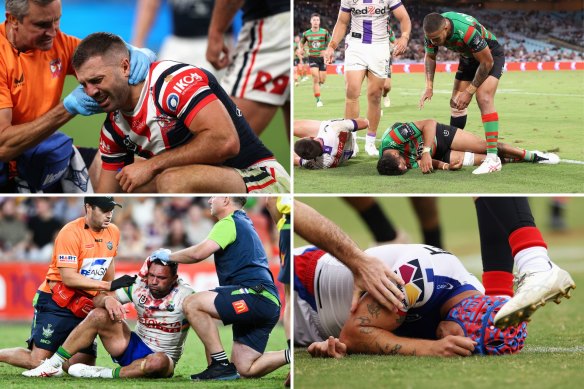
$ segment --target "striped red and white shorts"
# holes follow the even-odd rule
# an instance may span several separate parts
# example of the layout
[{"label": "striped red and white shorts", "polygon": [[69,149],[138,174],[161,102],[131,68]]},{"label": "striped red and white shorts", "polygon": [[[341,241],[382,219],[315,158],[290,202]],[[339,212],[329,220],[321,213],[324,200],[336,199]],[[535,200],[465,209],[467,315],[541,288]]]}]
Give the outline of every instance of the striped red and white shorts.
[{"label": "striped red and white shorts", "polygon": [[243,178],[248,193],[290,193],[290,176],[282,165],[272,158],[268,158],[257,162],[245,169],[235,169]]}]

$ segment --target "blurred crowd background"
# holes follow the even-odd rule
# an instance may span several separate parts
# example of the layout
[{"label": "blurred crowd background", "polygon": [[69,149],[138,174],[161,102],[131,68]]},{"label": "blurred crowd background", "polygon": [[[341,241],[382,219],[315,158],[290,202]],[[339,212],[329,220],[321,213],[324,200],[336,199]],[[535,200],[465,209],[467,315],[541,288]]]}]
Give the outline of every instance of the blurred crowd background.
[{"label": "blurred crowd background", "polygon": [[[498,3],[515,3],[526,10],[485,9],[485,3],[497,3],[493,1],[435,1],[401,0],[409,14],[412,24],[411,38],[406,53],[393,59],[395,63],[419,63],[424,61],[424,47],[422,23],[424,16],[431,12],[455,11],[465,13],[474,17],[497,37],[498,41],[504,44],[506,62],[579,61],[584,60],[584,3],[580,2],[580,10],[561,11],[553,10],[533,10],[535,3],[554,3],[550,1],[498,1]],[[294,35],[300,35],[310,27],[310,15],[315,12],[321,14],[321,27],[332,33],[339,11],[339,1],[331,0],[312,1],[296,0],[294,4]],[[458,54],[441,47],[437,57],[438,61],[458,61]],[[336,62],[344,62],[344,45],[340,45],[335,54]],[[401,36],[397,21],[392,17],[389,22],[397,37]]]},{"label": "blurred crowd background", "polygon": [[[216,221],[210,213],[206,197],[177,197],[169,198],[155,197],[119,197],[115,199],[124,207],[115,209],[112,222],[120,228],[121,236],[117,259],[121,260],[136,261],[144,260],[153,250],[163,247],[175,250],[197,244],[205,239]],[[82,197],[0,197],[0,261],[50,262],[55,237],[65,224],[77,218],[85,215]],[[278,263],[278,237],[276,228],[265,206],[265,197],[249,197],[245,209],[259,234],[269,259]]]}]

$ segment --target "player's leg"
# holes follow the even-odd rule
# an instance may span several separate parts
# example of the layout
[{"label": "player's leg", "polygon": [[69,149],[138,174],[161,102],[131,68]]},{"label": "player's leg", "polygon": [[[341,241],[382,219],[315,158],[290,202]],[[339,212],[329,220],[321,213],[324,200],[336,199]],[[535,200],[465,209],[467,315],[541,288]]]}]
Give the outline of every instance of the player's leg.
[{"label": "player's leg", "polygon": [[289,359],[287,360],[285,351],[274,351],[261,353],[248,346],[237,341],[234,341],[232,355],[232,360],[238,371],[243,377],[252,378],[259,378],[289,363]]},{"label": "player's leg", "polygon": [[575,283],[567,272],[561,269],[550,260],[547,250],[547,246],[540,231],[536,226],[528,202],[526,198],[514,198],[491,197],[479,199],[497,220],[508,239],[509,246],[519,273],[519,282],[515,295],[499,312],[495,318],[495,324],[499,326],[514,325],[529,318],[536,310],[548,301],[553,300],[558,304],[564,296],[569,297],[569,290],[575,288]]},{"label": "player's leg", "polygon": [[458,110],[455,103],[457,100],[459,94],[467,88],[471,81],[459,79],[459,77],[462,77],[463,73],[457,73],[454,81],[453,88],[450,101],[450,108],[451,112],[450,125],[460,129],[464,129],[466,125],[467,119],[467,109]]},{"label": "player's leg", "polygon": [[137,359],[130,364],[121,368],[119,371],[119,378],[138,378],[142,377],[159,378],[168,378],[172,376],[174,372],[174,363],[168,355],[162,352],[157,352],[147,356],[144,358]]},{"label": "player's leg", "polygon": [[496,154],[497,150],[498,134],[499,123],[494,101],[499,79],[493,76],[489,76],[481,85],[477,90],[476,95],[476,100],[480,110],[487,143],[487,154]]},{"label": "player's leg", "polygon": [[327,77],[326,64],[325,65],[323,60],[323,64],[319,69],[319,75],[320,83],[322,86],[325,82]]},{"label": "player's leg", "polygon": [[368,103],[367,118],[369,121],[369,126],[366,137],[366,151],[369,155],[378,157],[379,153],[376,147],[375,142],[380,119],[381,105],[381,99],[385,78],[378,77],[370,71],[367,73],[367,99]]},{"label": "player's leg", "polygon": [[395,243],[403,243],[408,240],[405,232],[398,232],[384,211],[374,197],[343,197],[343,200],[349,204],[359,215],[366,225],[377,243],[386,243],[390,242]]},{"label": "player's leg", "polygon": [[316,61],[316,57],[312,57],[310,61],[310,72],[312,77],[313,89],[313,94],[316,100],[317,107],[323,106],[323,104],[320,98],[321,93],[320,88],[320,77],[319,66]]},{"label": "player's leg", "polygon": [[433,197],[410,197],[410,200],[415,211],[421,228],[425,244],[431,245],[436,247],[443,248],[441,236],[441,228],[437,203],[437,199]]},{"label": "player's leg", "polygon": [[345,71],[345,85],[346,91],[345,106],[344,117],[349,119],[353,119],[360,116],[360,112],[359,99],[361,92],[361,87],[366,74],[366,70],[352,70],[350,71]]},{"label": "player's leg", "polygon": [[191,165],[187,166],[167,169],[157,176],[156,181],[156,191],[160,193],[246,193],[246,187],[242,178],[235,169],[221,166],[203,165]]},{"label": "player's leg", "polygon": [[10,365],[27,369],[31,369],[40,365],[43,360],[48,358],[54,353],[51,351],[39,348],[32,344],[32,350],[21,347],[5,349],[0,350],[0,362],[6,363]]},{"label": "player's leg", "polygon": [[389,93],[391,90],[392,85],[391,76],[391,70],[388,78],[385,79],[384,84],[383,90],[383,94],[382,94],[384,98],[383,100],[383,104],[386,108],[390,107],[391,102],[390,101]]}]

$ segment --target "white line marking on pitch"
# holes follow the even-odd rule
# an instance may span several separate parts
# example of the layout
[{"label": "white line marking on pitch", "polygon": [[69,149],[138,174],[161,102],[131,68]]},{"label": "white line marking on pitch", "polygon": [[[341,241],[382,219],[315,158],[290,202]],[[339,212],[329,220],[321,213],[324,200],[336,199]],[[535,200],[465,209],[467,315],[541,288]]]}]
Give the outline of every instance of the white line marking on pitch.
[{"label": "white line marking on pitch", "polygon": [[584,353],[584,346],[564,347],[559,347],[531,346],[526,346],[524,350],[522,350],[523,353],[527,352],[538,353]]}]

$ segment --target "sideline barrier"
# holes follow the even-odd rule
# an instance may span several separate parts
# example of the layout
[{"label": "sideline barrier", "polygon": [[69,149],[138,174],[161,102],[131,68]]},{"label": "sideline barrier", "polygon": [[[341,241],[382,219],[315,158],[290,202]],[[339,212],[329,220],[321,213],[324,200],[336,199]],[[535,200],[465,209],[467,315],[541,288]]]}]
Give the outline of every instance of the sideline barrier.
[{"label": "sideline barrier", "polygon": [[[560,62],[509,62],[505,64],[504,71],[535,71],[552,70],[556,71],[565,70],[584,70],[584,61],[564,61]],[[397,63],[392,65],[392,73],[424,73],[424,63]],[[445,72],[449,73],[456,72],[458,68],[458,62],[454,62],[452,63],[437,63],[436,68],[436,72]],[[335,74],[342,75],[344,72],[344,64],[335,64],[333,65],[327,65],[327,74]]]},{"label": "sideline barrier", "polygon": [[[45,278],[49,263],[30,263],[13,261],[0,263],[0,321],[32,321],[34,310],[32,306],[32,300],[38,288]],[[179,266],[179,277],[192,286],[197,292],[211,289],[219,285],[214,264],[203,262],[202,263]],[[126,274],[135,275],[144,262],[116,262],[116,277]],[[284,302],[284,286],[276,280],[279,272],[279,265],[270,263],[270,267],[280,294],[281,301]],[[136,313],[132,305],[128,303],[129,319],[136,319]]]}]

